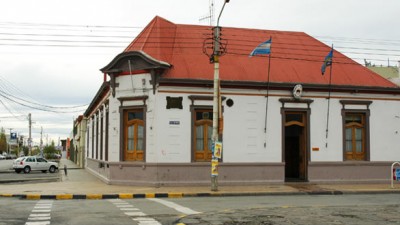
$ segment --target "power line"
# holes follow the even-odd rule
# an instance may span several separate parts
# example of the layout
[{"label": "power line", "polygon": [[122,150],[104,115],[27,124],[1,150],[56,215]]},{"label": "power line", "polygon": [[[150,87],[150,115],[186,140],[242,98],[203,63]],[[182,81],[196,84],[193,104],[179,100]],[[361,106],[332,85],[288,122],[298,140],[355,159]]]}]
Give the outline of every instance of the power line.
[{"label": "power line", "polygon": [[[52,106],[39,103],[38,103],[34,101],[25,99],[12,94],[10,93],[15,91],[10,91],[10,89],[16,90],[16,92],[23,93],[17,87],[3,78],[0,77],[1,82],[0,87],[0,96],[1,96],[6,100],[15,104],[37,110],[58,113],[69,113],[80,112],[89,105],[88,104],[75,106]],[[11,112],[8,108],[9,112]]]},{"label": "power line", "polygon": [[[178,37],[172,34],[176,27],[163,27],[156,31],[152,31],[157,37],[148,37],[145,42],[135,39],[139,36],[131,35],[115,35],[114,32],[138,29],[144,29],[144,27],[134,26],[90,25],[55,24],[41,23],[28,23],[0,22],[0,26],[6,26],[16,30],[20,29],[22,32],[0,32],[0,46],[41,47],[95,48],[125,48],[133,40],[138,44],[145,43],[149,45],[154,44],[154,48],[159,48],[159,44],[172,45],[161,47],[162,48],[173,48],[177,42],[180,48],[200,48],[201,43],[206,37],[211,35],[211,27],[198,25],[179,25],[191,30]],[[313,36],[322,42],[328,39],[336,44],[335,48],[344,54],[357,55],[365,55],[365,59],[377,61],[388,61],[379,57],[396,58],[400,57],[400,50],[388,47],[378,47],[381,46],[398,46],[400,40],[376,39],[371,39],[348,37],[318,36]],[[284,49],[284,47],[279,47],[279,44],[293,47],[291,50],[321,52],[326,51],[323,45],[306,45],[301,43],[302,38],[306,34],[302,32],[285,32],[280,32],[280,42],[274,42],[274,49]],[[236,50],[240,52],[242,47],[244,52],[248,50],[244,47],[252,48],[259,43],[252,35],[240,34],[236,34],[233,32],[228,32],[221,35],[225,40],[229,40],[228,48]],[[268,30],[259,30],[255,29],[258,36],[273,35],[278,31]],[[197,32],[205,37],[189,37],[193,32]],[[39,32],[24,32],[26,27],[33,28]],[[69,33],[54,33],[60,29],[65,29]],[[92,34],[99,31],[95,29],[104,29],[102,34]],[[47,29],[55,32],[42,32]],[[316,47],[321,47],[321,50],[317,50]],[[132,32],[139,34],[137,30]],[[311,50],[306,47],[314,47]],[[357,57],[349,57],[357,60]],[[126,38],[126,42],[121,40]],[[367,48],[362,46],[367,44]],[[51,40],[47,37],[53,37]],[[295,43],[290,42],[293,39]],[[393,59],[389,61],[398,61]],[[147,32],[143,30],[140,32]]]}]

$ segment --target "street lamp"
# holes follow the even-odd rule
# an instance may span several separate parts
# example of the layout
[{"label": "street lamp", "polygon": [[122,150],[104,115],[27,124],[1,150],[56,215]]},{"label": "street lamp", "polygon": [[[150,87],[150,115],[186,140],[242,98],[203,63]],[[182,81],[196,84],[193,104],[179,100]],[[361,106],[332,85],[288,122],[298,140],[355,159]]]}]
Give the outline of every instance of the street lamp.
[{"label": "street lamp", "polygon": [[[219,117],[220,103],[220,99],[219,86],[220,88],[219,79],[219,56],[221,55],[220,46],[220,29],[219,24],[220,18],[227,2],[228,4],[230,0],[225,0],[222,8],[218,17],[217,25],[214,29],[214,48],[212,57],[212,61],[214,64],[214,82],[213,105],[213,123],[212,138],[215,150],[216,143],[218,140],[218,125]],[[211,179],[211,191],[218,191],[218,182],[217,178],[218,178],[217,174],[212,174]],[[215,165],[211,165],[217,167],[218,160]],[[214,157],[213,155],[213,160],[215,160]]]}]

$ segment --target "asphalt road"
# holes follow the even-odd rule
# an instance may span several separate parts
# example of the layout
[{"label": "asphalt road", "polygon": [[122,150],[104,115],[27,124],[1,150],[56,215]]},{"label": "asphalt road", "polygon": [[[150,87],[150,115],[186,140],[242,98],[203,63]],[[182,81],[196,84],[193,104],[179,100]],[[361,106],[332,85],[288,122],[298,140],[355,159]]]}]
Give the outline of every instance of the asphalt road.
[{"label": "asphalt road", "polygon": [[400,224],[400,194],[382,194],[380,195],[306,196],[267,196],[245,197],[207,197],[168,199],[121,199],[99,200],[21,200],[14,198],[0,198],[0,205],[1,211],[0,225],[34,224],[34,222],[42,222],[39,224],[68,224],[72,225],[89,224],[101,225],[116,224],[122,225],[129,224],[149,224],[153,225],[166,224],[217,224],[221,225],[238,224],[267,224],[271,225],[286,224],[306,225],[319,224],[344,224],[348,225],[357,224],[375,225]]}]

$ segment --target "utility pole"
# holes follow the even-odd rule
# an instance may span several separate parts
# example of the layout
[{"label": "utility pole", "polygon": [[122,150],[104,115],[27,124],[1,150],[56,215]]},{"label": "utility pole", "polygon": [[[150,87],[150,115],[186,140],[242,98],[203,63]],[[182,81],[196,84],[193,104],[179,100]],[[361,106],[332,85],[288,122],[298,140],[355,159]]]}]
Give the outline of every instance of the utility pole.
[{"label": "utility pole", "polygon": [[40,135],[41,133],[40,144],[40,151],[42,158],[43,156],[43,127],[41,127],[41,131]]},{"label": "utility pole", "polygon": [[10,137],[8,143],[8,152],[6,153],[10,154],[11,152],[11,130],[12,132],[13,128],[7,128],[10,130],[9,133]]},{"label": "utility pole", "polygon": [[43,127],[41,127],[41,131],[40,135],[41,133],[40,144],[40,148],[42,148],[43,144]]},{"label": "utility pole", "polygon": [[[220,43],[220,33],[221,29],[219,25],[220,18],[227,2],[228,4],[230,0],[225,0],[225,1],[219,15],[217,22],[217,26],[213,28],[214,34],[213,41],[214,39],[213,46],[214,46],[212,58],[211,60],[214,64],[214,82],[213,105],[213,124],[212,137],[214,149],[215,150],[216,143],[219,141],[218,134],[218,127],[220,106],[221,102],[220,97],[219,65],[219,58],[221,54]],[[218,191],[218,174],[212,174],[211,179],[211,191]],[[215,158],[213,153],[212,170],[214,166],[217,171],[218,165],[218,159]],[[220,125],[222,127],[222,120]]]},{"label": "utility pole", "polygon": [[29,155],[32,155],[32,145],[31,130],[32,123],[31,118],[31,113],[28,114],[29,131],[28,145],[29,151]]}]

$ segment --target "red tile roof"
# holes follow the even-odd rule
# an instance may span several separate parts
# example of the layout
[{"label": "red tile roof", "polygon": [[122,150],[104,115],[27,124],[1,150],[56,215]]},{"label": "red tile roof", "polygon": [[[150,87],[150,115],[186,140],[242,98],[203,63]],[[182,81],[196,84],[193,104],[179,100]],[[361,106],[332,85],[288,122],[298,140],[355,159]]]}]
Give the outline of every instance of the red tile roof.
[{"label": "red tile roof", "polygon": [[[249,57],[250,52],[260,43],[272,37],[270,76],[270,83],[295,83],[325,85],[329,83],[329,67],[323,77],[321,73],[321,67],[324,59],[331,47],[302,32],[295,32],[234,28],[228,28],[222,27],[222,35],[223,41],[227,41],[226,52],[220,59],[220,79],[227,81],[254,81],[267,82],[268,57],[264,56]],[[129,46],[125,50],[125,52],[141,50],[158,60],[165,61],[173,66],[163,74],[163,78],[213,80],[213,64],[210,64],[209,59],[203,52],[204,41],[212,36],[212,27],[208,26],[189,25],[175,24],[160,17],[155,17]],[[332,79],[332,85],[357,86],[370,86],[382,88],[398,88],[395,84],[385,79],[337,51],[334,52]],[[213,51],[209,47],[208,52]],[[213,41],[209,38],[208,43]]]}]

